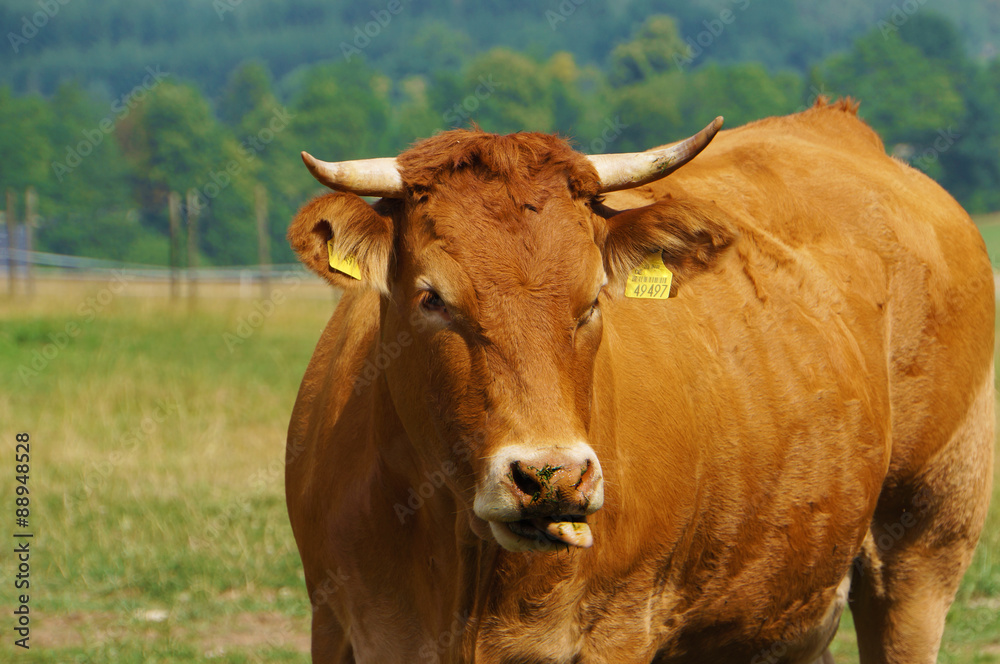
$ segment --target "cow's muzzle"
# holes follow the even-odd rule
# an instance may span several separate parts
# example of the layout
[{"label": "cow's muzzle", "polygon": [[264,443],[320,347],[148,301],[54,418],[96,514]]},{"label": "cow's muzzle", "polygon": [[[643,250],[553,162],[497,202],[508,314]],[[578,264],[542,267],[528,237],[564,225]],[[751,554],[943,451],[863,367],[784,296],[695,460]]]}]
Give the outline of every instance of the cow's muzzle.
[{"label": "cow's muzzle", "polygon": [[540,449],[519,446],[507,447],[492,457],[486,478],[477,491],[474,508],[477,516],[488,522],[494,538],[505,548],[514,551],[549,551],[575,547],[587,548],[593,544],[593,535],[586,518],[603,506],[604,484],[600,464],[594,451],[583,442]]}]

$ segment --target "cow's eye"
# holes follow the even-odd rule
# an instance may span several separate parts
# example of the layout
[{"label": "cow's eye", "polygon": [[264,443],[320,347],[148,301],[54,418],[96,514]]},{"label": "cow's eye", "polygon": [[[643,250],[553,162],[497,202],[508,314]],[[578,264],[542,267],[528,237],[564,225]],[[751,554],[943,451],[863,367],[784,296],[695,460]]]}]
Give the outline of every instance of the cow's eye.
[{"label": "cow's eye", "polygon": [[599,299],[595,299],[591,306],[588,310],[578,321],[578,326],[582,326],[590,321],[599,313],[600,309]]},{"label": "cow's eye", "polygon": [[447,307],[438,293],[432,290],[427,290],[422,293],[420,303],[421,307],[427,311],[436,313],[450,320],[450,318]]}]

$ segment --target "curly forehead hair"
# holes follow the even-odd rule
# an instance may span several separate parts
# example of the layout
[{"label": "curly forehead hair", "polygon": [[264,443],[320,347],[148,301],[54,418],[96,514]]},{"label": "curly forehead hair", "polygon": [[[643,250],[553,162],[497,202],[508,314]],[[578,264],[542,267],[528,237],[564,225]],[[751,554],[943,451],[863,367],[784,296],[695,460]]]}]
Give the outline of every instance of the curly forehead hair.
[{"label": "curly forehead hair", "polygon": [[432,190],[447,175],[464,170],[475,170],[481,178],[501,180],[514,191],[521,186],[526,188],[549,175],[564,174],[570,191],[575,197],[586,198],[594,197],[599,193],[600,181],[596,170],[584,156],[572,149],[566,141],[556,136],[541,133],[525,132],[507,135],[493,134],[476,129],[457,129],[444,132],[418,143],[397,158],[404,186],[416,193]]}]

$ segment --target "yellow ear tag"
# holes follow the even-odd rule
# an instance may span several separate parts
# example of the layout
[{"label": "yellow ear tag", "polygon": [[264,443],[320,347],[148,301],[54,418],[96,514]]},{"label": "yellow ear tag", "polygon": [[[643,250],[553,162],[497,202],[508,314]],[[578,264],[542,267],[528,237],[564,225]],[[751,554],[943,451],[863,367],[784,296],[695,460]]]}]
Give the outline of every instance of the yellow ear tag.
[{"label": "yellow ear tag", "polygon": [[330,267],[348,275],[360,281],[361,277],[360,270],[354,255],[342,256],[333,249],[333,239],[327,241],[329,261]]},{"label": "yellow ear tag", "polygon": [[649,254],[639,266],[631,271],[627,279],[625,293],[627,297],[647,299],[667,299],[670,295],[673,273],[663,264],[661,251],[656,251]]}]

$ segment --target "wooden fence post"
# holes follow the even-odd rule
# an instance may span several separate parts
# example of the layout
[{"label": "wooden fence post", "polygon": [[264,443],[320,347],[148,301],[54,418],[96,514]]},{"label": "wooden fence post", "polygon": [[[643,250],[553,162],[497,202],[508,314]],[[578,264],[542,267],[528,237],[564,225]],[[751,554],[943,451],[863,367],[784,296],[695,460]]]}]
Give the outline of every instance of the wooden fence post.
[{"label": "wooden fence post", "polygon": [[38,205],[36,189],[32,186],[28,186],[25,195],[25,218],[24,222],[25,232],[25,249],[26,291],[28,297],[33,297],[35,290],[35,286],[33,264],[33,230],[37,222],[37,213]]},{"label": "wooden fence post", "polygon": [[188,245],[187,256],[188,278],[188,294],[189,302],[193,302],[197,295],[197,277],[196,272],[198,264],[197,239],[197,226],[199,214],[198,199],[198,191],[190,188],[187,193],[187,207]]},{"label": "wooden fence post", "polygon": [[8,252],[7,251],[8,289],[8,295],[12,297],[15,295],[15,273],[14,252],[16,249],[16,238],[15,234],[16,226],[15,195],[13,191],[9,189],[6,192],[6,212],[5,217],[6,221]]},{"label": "wooden fence post", "polygon": [[168,196],[169,230],[170,234],[169,257],[169,281],[170,299],[176,302],[180,293],[179,275],[180,259],[180,243],[181,205],[181,197],[177,192],[171,191]]},{"label": "wooden fence post", "polygon": [[270,297],[269,287],[270,273],[269,243],[267,223],[268,209],[267,192],[263,185],[258,183],[255,188],[256,229],[258,237],[258,251],[261,292],[262,298],[266,299]]}]

